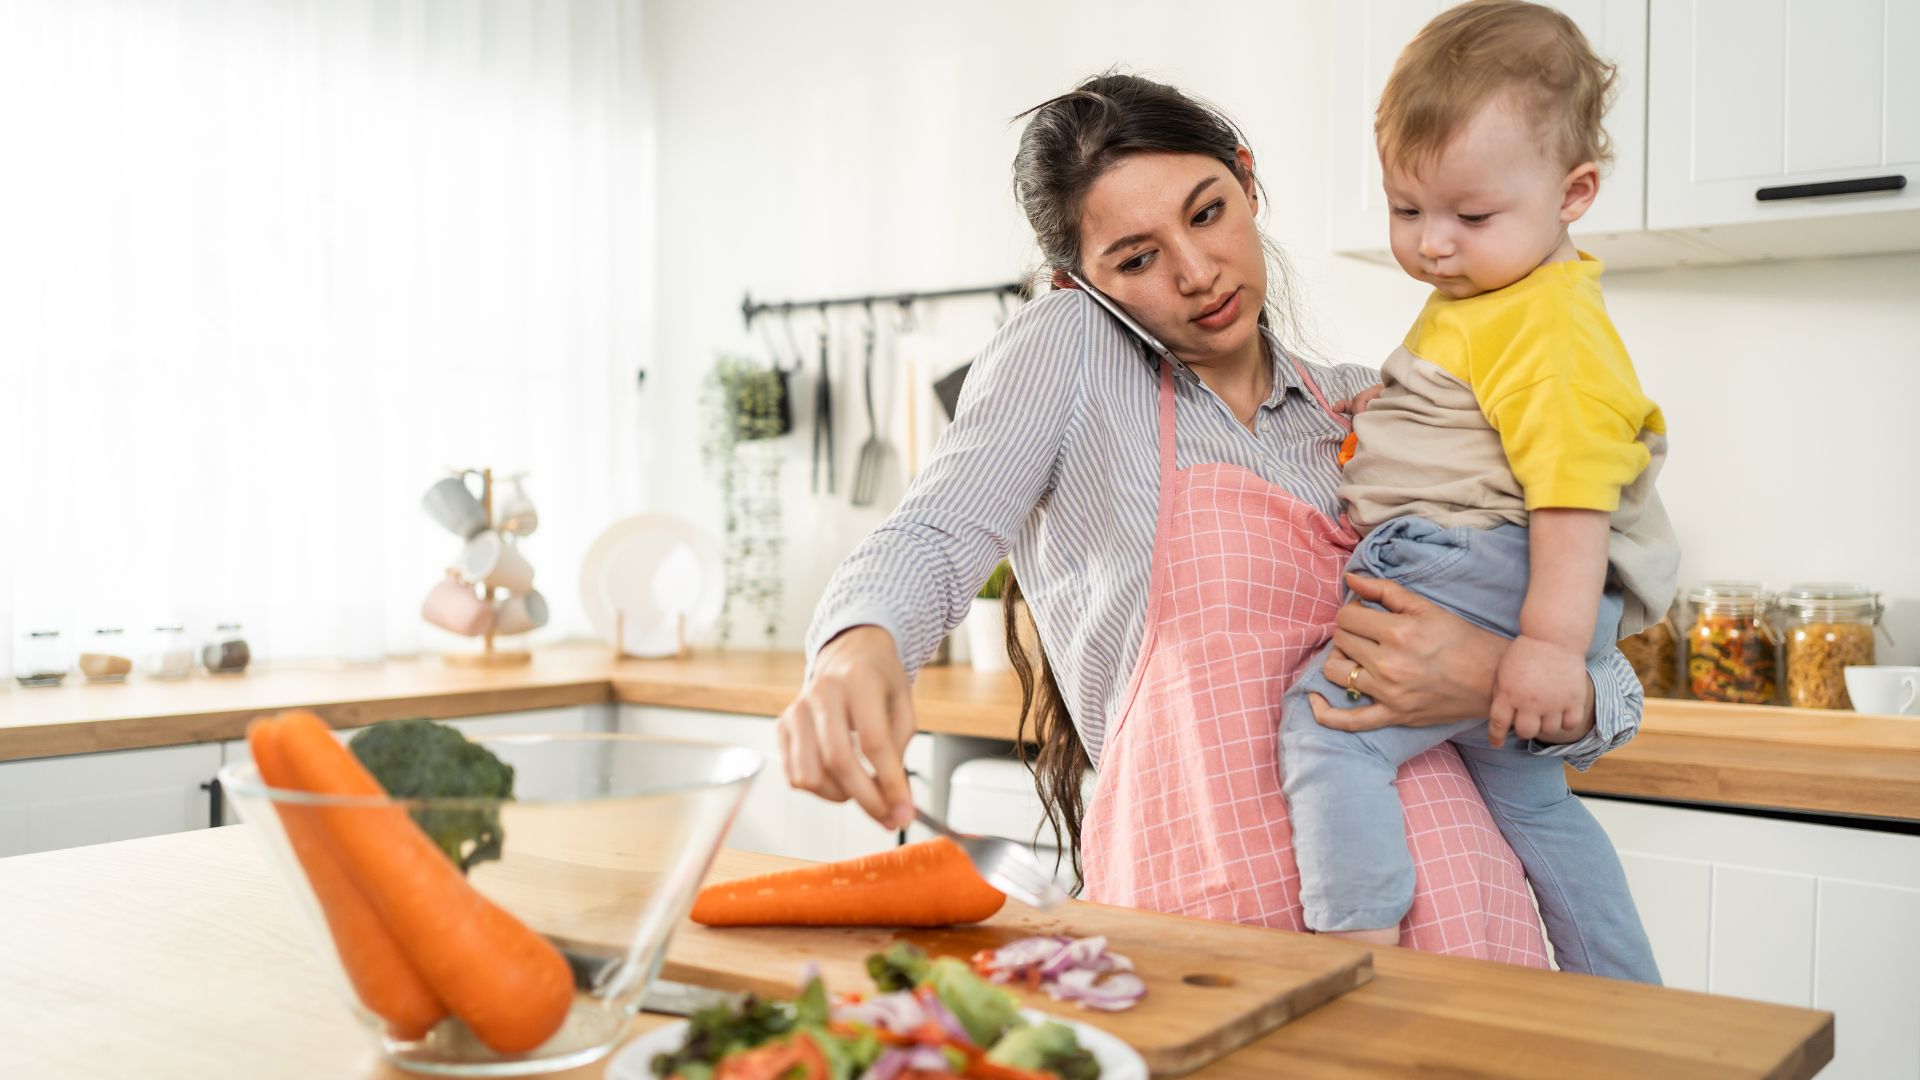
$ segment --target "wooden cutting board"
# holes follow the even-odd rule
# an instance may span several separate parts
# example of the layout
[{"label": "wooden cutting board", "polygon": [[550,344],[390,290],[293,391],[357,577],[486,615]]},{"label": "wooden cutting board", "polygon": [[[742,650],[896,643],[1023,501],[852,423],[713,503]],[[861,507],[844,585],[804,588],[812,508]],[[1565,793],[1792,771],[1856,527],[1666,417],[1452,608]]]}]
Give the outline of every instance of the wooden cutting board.
[{"label": "wooden cutting board", "polygon": [[[666,978],[725,989],[791,997],[808,962],[818,964],[830,990],[872,990],[864,959],[898,939],[913,941],[931,954],[970,958],[976,951],[1035,934],[1106,935],[1113,950],[1130,957],[1149,990],[1136,1008],[1115,1014],[1083,1009],[1036,992],[1010,987],[1023,1005],[1105,1029],[1131,1045],[1143,1056],[1153,1076],[1177,1077],[1213,1061],[1368,980],[1372,976],[1371,952],[1342,941],[1074,901],[1045,913],[1011,902],[995,918],[976,926],[927,931],[874,928],[710,928],[687,922],[677,931],[661,974]],[[707,880],[716,881],[780,868],[787,860],[725,851]]]}]

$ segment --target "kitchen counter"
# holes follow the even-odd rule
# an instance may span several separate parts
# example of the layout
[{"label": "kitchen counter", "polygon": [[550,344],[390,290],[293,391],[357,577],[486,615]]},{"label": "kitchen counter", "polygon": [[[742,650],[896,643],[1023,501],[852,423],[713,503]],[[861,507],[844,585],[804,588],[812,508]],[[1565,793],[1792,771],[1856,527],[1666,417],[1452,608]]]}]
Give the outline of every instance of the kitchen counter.
[{"label": "kitchen counter", "polygon": [[[239,738],[247,721],[257,714],[293,707],[312,707],[336,726],[355,726],[398,717],[452,718],[531,709],[612,702],[773,716],[791,699],[803,675],[803,659],[795,652],[705,651],[683,660],[614,660],[603,645],[566,645],[539,649],[530,665],[498,669],[458,668],[430,659],[365,666],[283,666],[229,678],[200,677],[177,683],[148,682],[0,692],[0,761]],[[1920,719],[1657,699],[1649,704],[1642,734],[1583,774],[1568,774],[1577,792],[1690,803],[1920,821]],[[1020,698],[1016,677],[959,666],[927,668],[917,683],[915,701],[921,731],[1005,739],[1014,737]]]},{"label": "kitchen counter", "polygon": [[[240,826],[0,859],[0,955],[7,958],[7,1007],[0,1010],[0,1075],[198,1080],[205,1076],[396,1079],[407,1076],[381,1061],[325,979],[310,937],[247,827]],[[1536,1077],[1684,1076],[1798,1078],[1811,1076],[1833,1057],[1834,1027],[1831,1013],[1382,948],[1375,951],[1373,980],[1192,1075],[1203,1080],[1290,1076],[1393,1077],[1409,1075]],[[712,876],[729,878],[782,864],[768,857],[724,851]],[[572,1080],[602,1077],[598,1063],[556,1075]],[[666,1020],[642,1015],[634,1028],[645,1031]]]}]

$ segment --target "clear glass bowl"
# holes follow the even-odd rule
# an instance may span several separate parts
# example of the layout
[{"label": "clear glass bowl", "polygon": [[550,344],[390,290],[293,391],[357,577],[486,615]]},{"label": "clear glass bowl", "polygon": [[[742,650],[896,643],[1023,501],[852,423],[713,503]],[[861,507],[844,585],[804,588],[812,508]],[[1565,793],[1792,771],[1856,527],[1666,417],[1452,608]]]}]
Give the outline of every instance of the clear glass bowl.
[{"label": "clear glass bowl", "polygon": [[[516,768],[514,800],[330,797],[266,788],[252,763],[231,763],[220,770],[221,785],[283,876],[320,949],[334,986],[390,1061],[410,1071],[457,1076],[508,1076],[571,1068],[602,1057],[618,1042],[663,959],[672,930],[683,919],[762,762],[751,750],[639,736],[591,734],[510,736],[475,739]],[[394,806],[405,807],[418,822],[425,813],[497,813],[503,839],[500,858],[474,864],[466,879],[480,893],[546,938],[563,953],[574,975],[574,1004],[557,1033],[528,1053],[502,1055],[488,1048],[451,1015],[418,1039],[396,1037],[383,1019],[360,1001],[341,962],[332,932],[285,826],[377,813],[391,821]]]}]

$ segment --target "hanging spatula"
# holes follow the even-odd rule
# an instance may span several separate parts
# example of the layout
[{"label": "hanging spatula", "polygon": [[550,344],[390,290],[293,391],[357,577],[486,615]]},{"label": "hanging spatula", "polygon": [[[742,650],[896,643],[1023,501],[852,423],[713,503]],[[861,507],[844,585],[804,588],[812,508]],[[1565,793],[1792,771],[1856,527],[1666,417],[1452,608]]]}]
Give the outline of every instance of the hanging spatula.
[{"label": "hanging spatula", "polygon": [[874,401],[874,362],[876,342],[876,332],[870,313],[864,333],[864,357],[863,388],[866,413],[869,424],[869,436],[861,446],[850,501],[853,506],[869,506],[875,498],[886,453],[885,443],[879,436]]}]

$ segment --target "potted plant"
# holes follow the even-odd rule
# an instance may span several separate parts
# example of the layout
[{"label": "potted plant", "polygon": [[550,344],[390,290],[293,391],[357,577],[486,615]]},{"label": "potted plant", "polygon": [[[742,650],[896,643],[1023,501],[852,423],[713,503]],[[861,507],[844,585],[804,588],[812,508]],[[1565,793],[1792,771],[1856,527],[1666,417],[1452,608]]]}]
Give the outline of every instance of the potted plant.
[{"label": "potted plant", "polygon": [[965,623],[971,664],[977,671],[1006,671],[1012,669],[1006,641],[1004,599],[1011,571],[1010,564],[1003,560],[994,569],[980,589],[970,607]]},{"label": "potted plant", "polygon": [[702,448],[704,461],[715,477],[722,510],[726,591],[719,623],[721,644],[731,641],[737,620],[747,608],[757,612],[765,638],[770,642],[778,632],[783,576],[781,561],[784,539],[780,478],[784,456],[775,438],[792,430],[784,373],[744,358],[721,355],[709,377],[706,397],[707,429]]}]

